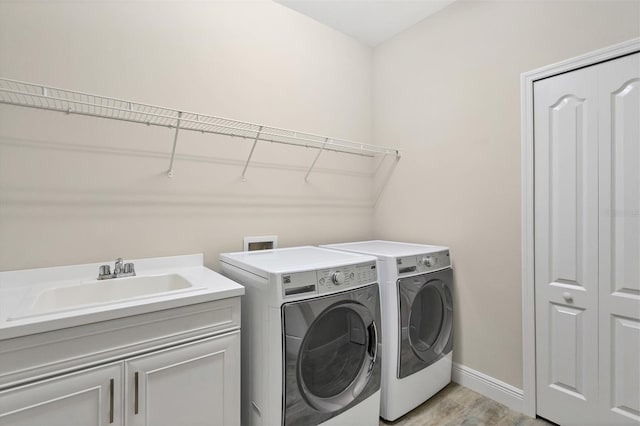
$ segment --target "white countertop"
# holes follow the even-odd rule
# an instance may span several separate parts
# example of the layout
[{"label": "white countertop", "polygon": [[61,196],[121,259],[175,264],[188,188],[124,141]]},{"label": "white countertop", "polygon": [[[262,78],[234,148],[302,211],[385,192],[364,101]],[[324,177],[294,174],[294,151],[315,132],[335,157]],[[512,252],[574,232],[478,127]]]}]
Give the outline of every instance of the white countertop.
[{"label": "white countertop", "polygon": [[[22,317],[16,313],[23,311],[41,291],[51,288],[92,281],[96,279],[100,265],[110,264],[113,269],[113,260],[98,263],[14,271],[0,272],[0,340],[17,337],[140,314],[244,295],[244,287],[237,283],[205,267],[202,254],[156,258],[125,260],[134,263],[137,276],[147,276],[167,274],[178,274],[190,282],[194,288],[187,291],[164,293],[139,298],[85,306],[80,308]],[[100,285],[100,282],[85,285]]]}]

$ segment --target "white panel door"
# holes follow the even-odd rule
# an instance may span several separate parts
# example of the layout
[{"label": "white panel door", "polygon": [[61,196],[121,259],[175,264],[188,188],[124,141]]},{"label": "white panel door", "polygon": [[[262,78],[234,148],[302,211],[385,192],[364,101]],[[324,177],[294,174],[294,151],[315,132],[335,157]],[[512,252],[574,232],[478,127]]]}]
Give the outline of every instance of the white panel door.
[{"label": "white panel door", "polygon": [[157,426],[183,426],[240,425],[240,331],[232,333],[171,348],[135,358],[126,361],[125,373],[127,380],[125,395],[126,426],[148,425]]},{"label": "white panel door", "polygon": [[600,106],[599,122],[600,162],[600,241],[599,332],[600,344],[599,365],[600,381],[601,423],[608,425],[640,425],[640,53],[597,65]]},{"label": "white panel door", "polygon": [[598,135],[597,71],[593,67],[534,82],[535,143],[534,147],[535,199],[535,279],[537,398],[538,414],[562,425],[581,425],[592,424],[597,415],[598,397],[598,318],[597,313],[598,293]]},{"label": "white panel door", "polygon": [[103,426],[122,425],[122,363],[116,363],[61,376],[0,392],[0,426]]}]

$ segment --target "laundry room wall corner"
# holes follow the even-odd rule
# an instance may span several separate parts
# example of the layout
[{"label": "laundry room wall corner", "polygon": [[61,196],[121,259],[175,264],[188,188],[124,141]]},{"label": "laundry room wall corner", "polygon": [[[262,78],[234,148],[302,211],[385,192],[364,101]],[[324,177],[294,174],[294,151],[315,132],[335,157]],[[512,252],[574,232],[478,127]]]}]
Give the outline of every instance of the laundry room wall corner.
[{"label": "laundry room wall corner", "polygon": [[[455,326],[454,361],[465,368],[464,372],[474,371],[513,387],[507,389],[511,394],[523,387],[522,344],[520,182],[520,73],[640,36],[640,3],[636,1],[554,1],[536,2],[458,1],[376,48],[374,52],[374,137],[378,143],[392,141],[403,153],[402,161],[394,172],[376,206],[374,214],[375,238],[450,246],[453,261],[455,293]],[[464,377],[484,377],[473,374]]]}]

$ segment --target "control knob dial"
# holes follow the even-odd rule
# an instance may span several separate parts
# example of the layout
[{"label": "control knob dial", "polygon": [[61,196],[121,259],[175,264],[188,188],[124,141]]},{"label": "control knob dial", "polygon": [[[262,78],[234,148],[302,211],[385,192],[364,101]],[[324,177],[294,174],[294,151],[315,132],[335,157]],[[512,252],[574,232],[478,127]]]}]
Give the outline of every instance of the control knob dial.
[{"label": "control knob dial", "polygon": [[433,266],[435,263],[435,259],[431,256],[423,256],[421,260],[421,262],[424,266],[429,267]]},{"label": "control knob dial", "polygon": [[337,271],[333,273],[331,278],[333,283],[336,285],[340,285],[344,283],[345,282],[345,278],[343,273],[339,271]]}]

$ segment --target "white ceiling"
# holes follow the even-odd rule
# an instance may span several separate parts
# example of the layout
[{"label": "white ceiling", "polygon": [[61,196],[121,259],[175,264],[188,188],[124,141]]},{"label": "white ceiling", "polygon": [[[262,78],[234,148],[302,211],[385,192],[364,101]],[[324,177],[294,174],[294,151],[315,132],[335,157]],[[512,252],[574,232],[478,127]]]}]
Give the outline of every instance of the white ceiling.
[{"label": "white ceiling", "polygon": [[385,41],[441,9],[452,3],[455,0],[303,0],[274,0],[277,2],[312,18],[373,47]]}]

